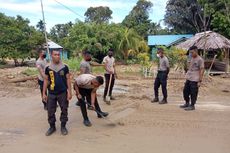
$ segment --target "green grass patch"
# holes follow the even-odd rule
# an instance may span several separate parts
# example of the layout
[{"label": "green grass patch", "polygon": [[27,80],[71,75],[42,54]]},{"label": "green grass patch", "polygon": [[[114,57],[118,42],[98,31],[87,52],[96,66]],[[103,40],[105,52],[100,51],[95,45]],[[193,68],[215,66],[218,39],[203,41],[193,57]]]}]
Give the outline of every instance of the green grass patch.
[{"label": "green grass patch", "polygon": [[99,66],[95,67],[92,67],[92,72],[98,74],[104,74],[105,70],[104,71],[104,66]]},{"label": "green grass patch", "polygon": [[38,75],[39,72],[38,71],[36,68],[28,68],[23,71],[21,73],[25,75],[30,76]]}]

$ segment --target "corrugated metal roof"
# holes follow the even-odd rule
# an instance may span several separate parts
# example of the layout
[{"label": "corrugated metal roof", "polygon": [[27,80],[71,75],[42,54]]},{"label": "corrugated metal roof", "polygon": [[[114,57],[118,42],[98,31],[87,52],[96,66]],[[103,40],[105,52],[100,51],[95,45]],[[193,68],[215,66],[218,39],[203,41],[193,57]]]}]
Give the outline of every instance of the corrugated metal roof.
[{"label": "corrugated metal roof", "polygon": [[194,35],[190,34],[187,34],[183,35],[156,35],[148,36],[148,45],[151,46],[168,46],[174,42],[181,39],[182,38],[190,38]]},{"label": "corrugated metal roof", "polygon": [[48,40],[48,44],[50,49],[63,49],[63,47],[50,40]]}]

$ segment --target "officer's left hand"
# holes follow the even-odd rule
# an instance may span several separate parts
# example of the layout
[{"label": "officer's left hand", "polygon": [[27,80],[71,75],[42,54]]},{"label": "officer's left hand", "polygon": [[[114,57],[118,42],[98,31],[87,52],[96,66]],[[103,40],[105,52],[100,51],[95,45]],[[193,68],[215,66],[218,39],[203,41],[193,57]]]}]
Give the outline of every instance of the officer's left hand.
[{"label": "officer's left hand", "polygon": [[198,87],[201,87],[202,83],[200,82],[198,82]]}]

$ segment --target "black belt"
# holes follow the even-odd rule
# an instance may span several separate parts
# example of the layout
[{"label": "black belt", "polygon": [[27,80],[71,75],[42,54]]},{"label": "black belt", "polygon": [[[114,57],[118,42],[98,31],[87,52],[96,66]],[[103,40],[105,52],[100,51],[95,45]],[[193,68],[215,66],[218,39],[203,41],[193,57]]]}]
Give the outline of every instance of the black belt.
[{"label": "black belt", "polygon": [[158,73],[167,73],[167,71],[158,70]]}]

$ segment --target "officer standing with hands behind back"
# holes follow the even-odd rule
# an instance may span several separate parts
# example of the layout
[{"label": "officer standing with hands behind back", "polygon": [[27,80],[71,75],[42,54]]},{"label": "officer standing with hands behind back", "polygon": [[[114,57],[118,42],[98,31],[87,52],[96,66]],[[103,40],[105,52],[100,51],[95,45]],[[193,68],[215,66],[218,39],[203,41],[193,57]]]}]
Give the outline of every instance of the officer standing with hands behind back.
[{"label": "officer standing with hands behind back", "polygon": [[[43,86],[45,75],[45,69],[47,64],[46,57],[46,53],[43,49],[39,49],[38,54],[39,52],[39,57],[37,61],[36,62],[36,66],[38,70],[39,74],[38,75],[38,83],[40,87],[41,94],[41,98],[42,98],[43,90]],[[44,110],[47,110],[47,104],[46,102],[42,100],[42,102],[44,106]]]},{"label": "officer standing with hands behind back", "polygon": [[[185,104],[180,106],[180,107],[185,109],[186,111],[190,111],[195,110],[195,106],[197,99],[199,88],[201,84],[203,78],[204,70],[204,61],[198,54],[198,49],[196,46],[192,46],[189,50],[190,53],[192,57],[190,62],[188,70],[186,74],[186,81],[184,87],[183,93],[185,102]],[[190,102],[191,100],[191,104]]]},{"label": "officer standing with hands behind back", "polygon": [[[155,98],[150,102],[154,103],[158,102],[161,104],[167,104],[167,82],[169,71],[170,71],[168,58],[164,55],[164,50],[161,48],[159,48],[157,54],[158,52],[157,56],[159,59],[159,63],[157,76],[154,83],[154,92]],[[160,86],[161,86],[163,95],[163,100],[159,102],[159,97],[159,90],[158,92]]]}]

